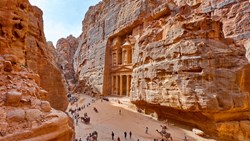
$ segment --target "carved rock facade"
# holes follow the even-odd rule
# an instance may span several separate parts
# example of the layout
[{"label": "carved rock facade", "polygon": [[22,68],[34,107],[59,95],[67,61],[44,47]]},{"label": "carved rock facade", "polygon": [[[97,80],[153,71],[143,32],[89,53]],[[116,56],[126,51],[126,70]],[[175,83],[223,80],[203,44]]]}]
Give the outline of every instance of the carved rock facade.
[{"label": "carved rock facade", "polygon": [[[250,98],[248,84],[249,63],[245,55],[248,56],[250,31],[249,27],[250,3],[246,0],[167,0],[131,0],[127,1],[115,0],[105,0],[93,7],[91,7],[87,13],[83,22],[83,32],[79,38],[79,44],[74,57],[74,68],[78,80],[84,83],[83,92],[91,94],[100,94],[107,95],[128,93],[135,104],[144,108],[149,112],[156,112],[159,118],[168,118],[177,120],[192,124],[207,132],[208,134],[213,135],[220,139],[235,140],[248,140],[250,137],[248,130],[250,126],[250,104]],[[125,44],[129,44],[131,51],[131,61],[128,66],[123,47]],[[127,75],[131,75],[132,77],[127,79]],[[124,87],[128,88],[123,90]]]}]

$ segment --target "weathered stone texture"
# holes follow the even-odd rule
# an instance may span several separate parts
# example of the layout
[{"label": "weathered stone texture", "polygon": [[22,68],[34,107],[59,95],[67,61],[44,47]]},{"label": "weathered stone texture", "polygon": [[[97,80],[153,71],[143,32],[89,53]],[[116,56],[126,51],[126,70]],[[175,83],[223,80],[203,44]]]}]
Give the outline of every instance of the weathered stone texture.
[{"label": "weathered stone texture", "polygon": [[67,115],[61,111],[57,111],[51,108],[50,103],[53,107],[61,110],[65,110],[67,106],[66,90],[64,86],[60,72],[54,64],[52,56],[47,47],[43,31],[42,14],[41,10],[36,7],[31,6],[27,0],[1,0],[0,3],[0,141],[32,140],[36,141],[53,140],[72,140],[74,132],[69,124],[69,119]]},{"label": "weathered stone texture", "polygon": [[56,47],[56,61],[58,66],[62,71],[67,83],[68,90],[71,91],[72,91],[74,86],[76,82],[75,73],[73,67],[73,59],[76,49],[77,48],[79,43],[77,39],[71,35],[66,38],[62,38],[58,40]]},{"label": "weathered stone texture", "polygon": [[142,106],[147,109],[156,111],[159,118],[169,118],[182,121],[193,124],[208,133],[214,135],[220,139],[233,140],[249,140],[250,136],[247,130],[249,128],[250,104],[250,90],[248,86],[249,60],[249,55],[250,19],[250,3],[246,0],[170,0],[166,1],[160,0],[131,0],[127,1],[115,0],[106,0],[101,2],[97,5],[89,9],[83,22],[83,32],[79,38],[79,45],[74,56],[74,68],[79,83],[85,83],[82,92],[92,94],[94,93],[108,95],[111,91],[110,64],[111,66],[111,45],[115,44],[115,37],[128,39],[130,43],[134,45],[133,50],[133,68],[130,93],[132,99],[138,106]]},{"label": "weathered stone texture", "polygon": [[89,87],[86,89],[92,91],[84,91],[90,93],[103,94],[104,67],[107,41],[108,37],[113,35],[115,33],[120,32],[120,29],[123,29],[126,33],[126,29],[130,27],[130,28],[135,26],[142,22],[142,19],[144,19],[145,14],[149,14],[153,9],[163,2],[163,0],[149,1],[145,2],[142,0],[137,1],[133,0],[126,1],[126,5],[122,0],[113,0],[109,1],[103,1],[93,7],[90,7],[89,11],[87,12],[83,21],[83,32],[79,38],[79,45],[74,56],[74,68],[78,81],[84,82],[86,87]]},{"label": "weathered stone texture", "polygon": [[[14,69],[10,72],[4,70],[0,70],[0,110],[0,141],[27,140],[41,141],[52,140],[73,140],[74,130],[70,127],[70,123],[69,119],[67,115],[61,111],[57,111],[51,108],[49,102],[45,101],[42,101],[44,90],[36,82],[36,78],[32,78],[28,76],[33,76],[37,75],[30,71],[20,64],[16,63],[17,64],[11,64]],[[2,55],[0,55],[0,67],[5,61]]]},{"label": "weathered stone texture", "polygon": [[[48,93],[46,100],[48,100],[54,108],[61,110],[65,110],[67,106],[66,91],[64,83],[59,70],[54,63],[53,58],[48,47],[47,48],[45,37],[43,32],[43,28],[42,11],[36,7],[31,6],[27,0],[2,0],[0,3],[0,53],[2,55],[6,54],[5,59],[7,60],[4,64],[4,69],[9,72],[13,70],[12,69],[10,63],[17,63],[21,65],[25,66],[31,69],[40,75],[40,86],[44,88]],[[15,58],[11,57],[15,55]],[[57,101],[60,99],[60,102]]]}]

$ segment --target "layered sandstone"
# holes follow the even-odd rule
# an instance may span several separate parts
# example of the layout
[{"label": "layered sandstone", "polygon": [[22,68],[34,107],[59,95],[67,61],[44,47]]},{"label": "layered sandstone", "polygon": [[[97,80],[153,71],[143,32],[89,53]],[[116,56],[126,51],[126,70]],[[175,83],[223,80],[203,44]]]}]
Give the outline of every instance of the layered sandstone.
[{"label": "layered sandstone", "polygon": [[70,120],[66,114],[61,111],[57,111],[51,107],[54,107],[58,109],[65,110],[67,106],[66,92],[60,72],[55,66],[52,55],[47,47],[43,31],[42,13],[41,10],[36,7],[31,6],[27,0],[2,0],[0,3],[0,140],[3,141],[26,140],[42,141],[47,140],[72,140],[74,132],[70,125]]},{"label": "layered sandstone", "polygon": [[[132,48],[132,63],[133,67],[130,92],[131,99],[138,105],[146,109],[146,112],[157,112],[159,118],[170,118],[194,125],[198,127],[216,138],[230,140],[250,140],[249,130],[250,124],[250,98],[248,84],[249,63],[246,57],[249,57],[249,43],[250,31],[249,27],[250,3],[246,0],[167,0],[131,0],[127,1],[115,0],[106,0],[93,7],[91,7],[87,13],[83,22],[83,32],[79,38],[79,44],[74,57],[74,68],[78,80],[84,83],[82,88],[83,92],[92,94],[94,93],[107,95],[111,94],[122,86],[122,77],[116,77],[116,84],[111,73],[115,73],[112,67],[116,61],[116,56],[113,56],[113,46],[119,46],[123,47],[128,41]],[[121,66],[121,70],[126,69]]]},{"label": "layered sandstone", "polygon": [[56,47],[56,61],[58,66],[62,71],[66,80],[68,89],[70,91],[72,91],[74,86],[76,82],[74,69],[73,68],[73,57],[75,53],[76,49],[77,48],[79,43],[78,44],[78,39],[77,39],[73,36],[71,35],[66,38],[62,38],[58,40]]},{"label": "layered sandstone", "polygon": [[1,92],[0,101],[0,140],[3,141],[26,140],[34,141],[65,140],[72,140],[74,132],[70,126],[69,121],[69,117],[63,112],[52,109],[49,102],[42,100],[49,93],[38,85],[40,81],[39,75],[34,73],[30,70],[19,64],[18,60],[9,60],[10,56],[14,58],[17,56],[6,54],[0,56],[0,94]]},{"label": "layered sandstone", "polygon": [[[67,106],[66,90],[63,81],[61,74],[59,70],[56,66],[52,56],[46,44],[46,40],[44,35],[43,28],[42,11],[36,7],[31,6],[27,0],[14,0],[10,1],[6,0],[2,0],[0,3],[0,44],[1,48],[0,50],[0,54],[11,54],[16,56],[17,63],[31,69],[40,75],[41,80],[39,84],[42,87],[47,91],[48,91],[48,95],[45,99],[49,101],[54,108],[61,110],[65,110]],[[60,102],[58,101],[60,98]]]}]

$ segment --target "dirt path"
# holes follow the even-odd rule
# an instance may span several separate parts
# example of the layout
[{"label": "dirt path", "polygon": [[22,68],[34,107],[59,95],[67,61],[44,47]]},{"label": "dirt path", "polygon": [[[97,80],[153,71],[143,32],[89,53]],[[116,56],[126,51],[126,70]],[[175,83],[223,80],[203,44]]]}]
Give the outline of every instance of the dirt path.
[{"label": "dirt path", "polygon": [[[161,129],[160,125],[164,124],[163,123],[143,114],[141,114],[131,109],[131,105],[127,98],[109,98],[110,102],[98,100],[92,103],[92,98],[87,96],[82,95],[78,103],[78,106],[82,106],[91,103],[90,106],[86,107],[79,112],[81,118],[85,112],[91,117],[90,124],[85,124],[79,121],[77,126],[75,126],[76,134],[76,139],[82,138],[82,141],[85,141],[88,134],[94,131],[98,131],[98,141],[112,141],[111,136],[111,132],[113,131],[115,135],[115,139],[120,136],[121,141],[127,140],[128,141],[137,141],[138,138],[141,141],[153,141],[153,139],[159,139],[161,138],[160,134],[156,132],[156,129],[160,130]],[[167,131],[171,133],[174,141],[183,141],[185,134],[189,141],[210,141],[207,139],[201,138],[190,131],[180,128],[170,124]],[[128,132],[132,131],[132,137],[130,140]],[[124,134],[125,130],[127,133],[127,139],[124,138]],[[74,109],[77,105],[72,105],[68,107]],[[95,106],[98,110],[97,114],[93,109]],[[146,127],[148,127],[148,134],[145,133]],[[118,104],[118,99],[123,104]],[[121,110],[121,114],[119,114],[119,110]]]}]

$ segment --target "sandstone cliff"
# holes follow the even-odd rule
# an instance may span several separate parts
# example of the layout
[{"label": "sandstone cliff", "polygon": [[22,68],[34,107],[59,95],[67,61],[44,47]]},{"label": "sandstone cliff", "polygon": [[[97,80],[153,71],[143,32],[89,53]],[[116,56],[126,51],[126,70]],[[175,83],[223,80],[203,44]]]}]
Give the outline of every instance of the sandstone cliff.
[{"label": "sandstone cliff", "polygon": [[[23,65],[31,69],[35,72],[39,74],[41,78],[40,86],[44,88],[48,92],[48,96],[46,98],[51,104],[55,108],[61,110],[65,110],[67,106],[66,91],[65,86],[62,80],[61,74],[58,68],[56,67],[51,54],[48,49],[44,35],[43,28],[42,11],[36,7],[31,6],[27,0],[14,0],[10,1],[6,0],[2,0],[0,3],[0,38],[1,54],[12,54],[16,56],[19,64]],[[60,102],[57,100],[60,99]]]},{"label": "sandstone cliff", "polygon": [[84,83],[83,92],[91,94],[95,93],[100,94],[109,95],[113,86],[111,78],[112,66],[112,46],[118,46],[128,42],[133,46],[132,57],[133,70],[132,74],[130,94],[131,99],[138,105],[146,109],[146,112],[157,112],[159,119],[169,118],[181,121],[196,126],[219,139],[234,140],[250,140],[249,130],[250,126],[250,98],[248,84],[249,63],[247,59],[249,52],[250,22],[249,18],[250,12],[250,4],[248,0],[137,0],[129,0],[125,1],[117,0],[104,0],[95,6],[90,8],[85,17],[83,24],[83,31],[80,37],[79,45],[74,56],[74,68],[78,80]]},{"label": "sandstone cliff", "polygon": [[73,57],[75,53],[76,49],[77,48],[79,43],[78,44],[78,39],[77,39],[71,35],[66,38],[62,38],[58,40],[56,47],[56,61],[58,66],[62,71],[66,80],[68,89],[70,91],[72,91],[75,86],[76,81],[75,77],[75,73],[73,67]]},{"label": "sandstone cliff", "polygon": [[61,110],[65,110],[67,106],[66,92],[59,69],[56,68],[54,63],[52,54],[46,44],[43,29],[42,12],[36,7],[31,6],[27,0],[1,0],[0,3],[0,140],[3,141],[26,140],[42,141],[47,140],[72,140],[74,132],[70,126],[70,121],[67,115],[61,111],[54,110],[51,106]]},{"label": "sandstone cliff", "polygon": [[59,140],[57,141],[66,140],[73,140],[73,136],[74,132],[70,126],[70,120],[68,116],[63,112],[52,109],[48,101],[41,100],[49,93],[43,89],[38,85],[40,81],[39,75],[34,73],[23,66],[19,64],[18,60],[14,59],[16,56],[8,54],[3,54],[5,55],[0,55],[0,118],[0,141],[12,141],[19,140],[40,141]]}]

